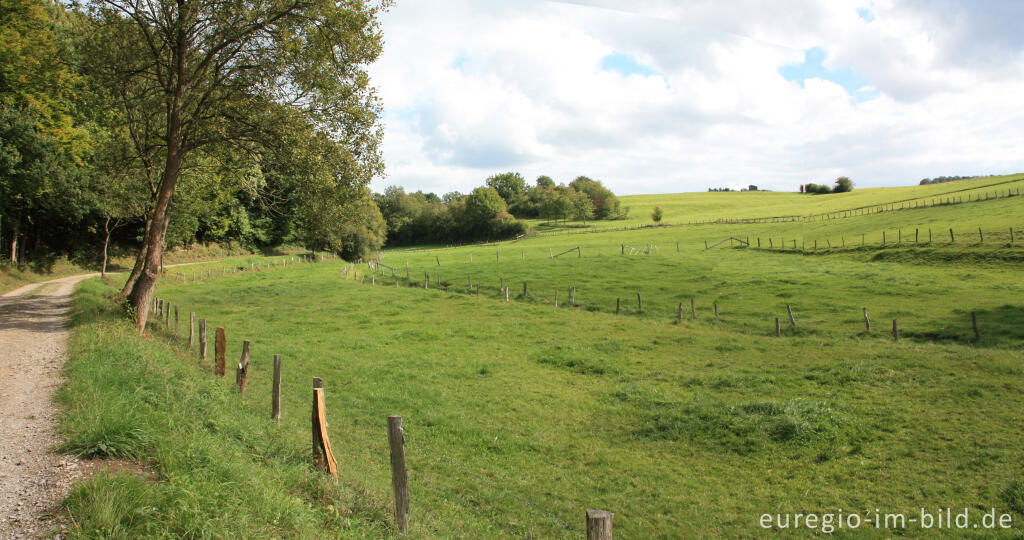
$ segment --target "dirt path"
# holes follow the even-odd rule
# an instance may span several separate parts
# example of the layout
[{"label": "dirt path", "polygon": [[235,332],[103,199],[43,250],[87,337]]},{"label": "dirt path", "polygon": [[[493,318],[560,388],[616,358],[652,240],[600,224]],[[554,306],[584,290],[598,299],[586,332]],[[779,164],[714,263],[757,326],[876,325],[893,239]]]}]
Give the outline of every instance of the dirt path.
[{"label": "dirt path", "polygon": [[51,450],[60,440],[55,431],[56,411],[53,405],[53,395],[61,383],[60,371],[65,358],[68,331],[66,314],[71,304],[71,292],[77,282],[99,274],[84,274],[25,286],[0,296],[0,458],[0,538],[37,538],[60,527],[53,519],[60,502],[66,495],[72,482],[83,474],[83,469],[74,457],[56,453]]}]

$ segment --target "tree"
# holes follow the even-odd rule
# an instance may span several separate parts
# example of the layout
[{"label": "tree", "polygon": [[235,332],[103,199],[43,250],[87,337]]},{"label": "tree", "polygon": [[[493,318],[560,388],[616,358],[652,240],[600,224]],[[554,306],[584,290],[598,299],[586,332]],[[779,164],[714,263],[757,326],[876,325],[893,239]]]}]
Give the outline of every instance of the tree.
[{"label": "tree", "polygon": [[[225,3],[212,0],[91,0],[90,13],[97,25],[87,47],[93,75],[103,78],[107,87],[121,91],[123,110],[135,127],[153,126],[158,129],[144,150],[156,149],[162,163],[144,246],[144,267],[128,297],[144,330],[161,260],[170,207],[182,170],[193,153],[205,147],[237,149],[256,157],[263,146],[281,145],[288,132],[312,133],[322,138],[313,148],[334,167],[332,171],[345,189],[333,190],[349,202],[359,200],[361,188],[382,169],[379,153],[379,105],[364,67],[379,56],[382,44],[377,18],[380,8],[358,0],[253,0],[243,3]],[[318,175],[309,180],[332,183],[326,175]]]},{"label": "tree", "polygon": [[652,220],[656,223],[660,223],[663,217],[663,211],[659,206],[655,206],[651,215]]},{"label": "tree", "polygon": [[547,189],[551,189],[555,187],[555,183],[550,177],[545,175],[537,176],[535,183],[537,188]]},{"label": "tree", "polygon": [[832,190],[835,193],[842,193],[849,192],[853,190],[854,183],[847,177],[843,176],[836,179],[834,187]]},{"label": "tree", "polygon": [[466,199],[466,204],[467,224],[472,227],[481,227],[485,230],[489,230],[489,222],[500,214],[506,212],[506,203],[500,195],[497,190],[491,187],[477,187]]},{"label": "tree", "polygon": [[485,184],[489,187],[494,188],[508,206],[517,202],[523,197],[525,188],[525,178],[517,172],[507,172],[494,175],[487,178]]},{"label": "tree", "polygon": [[585,176],[579,176],[570,183],[569,187],[577,191],[585,193],[592,201],[594,210],[593,213],[595,219],[609,219],[617,216],[620,211],[620,202],[616,196],[599,181],[593,180]]},{"label": "tree", "polygon": [[594,207],[590,198],[584,192],[575,192],[571,195],[570,199],[573,206],[573,215],[575,219],[582,220],[585,224],[586,220],[593,217]]}]

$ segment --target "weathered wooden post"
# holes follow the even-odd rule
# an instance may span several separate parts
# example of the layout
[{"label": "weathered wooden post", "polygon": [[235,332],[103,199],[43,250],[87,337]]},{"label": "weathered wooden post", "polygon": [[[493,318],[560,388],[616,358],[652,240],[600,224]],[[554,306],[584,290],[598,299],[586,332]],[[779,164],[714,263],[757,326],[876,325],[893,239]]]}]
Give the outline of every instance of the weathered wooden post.
[{"label": "weathered wooden post", "polygon": [[507,303],[510,302],[509,291],[509,287],[507,287],[504,289],[505,295],[505,299]]},{"label": "weathered wooden post", "polygon": [[982,229],[980,226],[978,229],[980,241],[980,243],[982,243],[984,242],[984,238]]},{"label": "weathered wooden post", "polygon": [[717,319],[719,316],[717,304],[717,302],[714,302],[713,305],[714,313],[714,317]]},{"label": "weathered wooden post", "polygon": [[933,239],[932,230],[933,229],[929,228],[929,243],[931,243]]},{"label": "weathered wooden post", "polygon": [[971,318],[972,326],[975,336],[975,341],[980,340],[980,334],[978,325],[977,321],[976,312],[971,311]]},{"label": "weathered wooden post", "polygon": [[174,333],[178,335],[179,323],[179,315],[178,306],[175,305],[173,308],[174,316]]},{"label": "weathered wooden post", "polygon": [[395,505],[395,515],[396,525],[402,533],[408,533],[409,496],[407,470],[405,460],[404,445],[405,441],[401,416],[388,416],[388,435],[392,476],[392,482]]},{"label": "weathered wooden post", "polygon": [[620,312],[620,303],[621,299],[617,297],[616,302],[615,314],[619,314]]},{"label": "weathered wooden post", "polygon": [[789,319],[791,323],[791,325],[795,326],[795,319],[790,305],[788,303],[787,306],[787,311]]},{"label": "weathered wooden post", "polygon": [[440,266],[439,256],[435,255],[435,259],[436,259],[437,266]]},{"label": "weathered wooden post", "polygon": [[705,249],[709,249],[708,248],[707,240],[704,240]]},{"label": "weathered wooden post", "polygon": [[226,340],[225,329],[222,327],[217,327],[215,334],[215,374],[219,376],[224,376],[226,368]]},{"label": "weathered wooden post", "polygon": [[480,286],[478,283],[476,286],[476,295],[479,296],[480,294]]},{"label": "weathered wooden post", "polygon": [[899,339],[899,335],[897,319],[893,319],[892,328],[892,332],[894,341],[898,341]]},{"label": "weathered wooden post", "polygon": [[407,277],[407,282],[411,282],[409,266],[408,260],[405,261],[405,266]]},{"label": "weathered wooden post", "polygon": [[775,323],[776,333],[777,337],[781,337],[781,326],[779,317],[775,317]]},{"label": "weathered wooden post", "polygon": [[867,308],[865,307],[861,309],[863,309],[863,315],[867,332],[871,331],[870,321],[867,312]]},{"label": "weathered wooden post", "polygon": [[637,295],[638,307],[638,313],[642,313],[643,312],[641,295],[638,291]]},{"label": "weathered wooden post", "polygon": [[955,242],[955,240],[954,233],[952,228],[949,229],[950,235],[950,241],[951,243]]},{"label": "weathered wooden post", "polygon": [[311,419],[312,423],[312,435],[314,459],[320,467],[325,467],[332,476],[337,480],[337,463],[334,457],[327,430],[324,389],[322,380],[317,377],[313,377],[313,402]]},{"label": "weathered wooden post", "polygon": [[189,329],[189,335],[188,348],[190,349],[194,346],[195,334],[195,312],[190,312]]},{"label": "weathered wooden post", "polygon": [[882,245],[884,246],[886,243],[886,234],[884,230],[882,232]]},{"label": "weathered wooden post", "polygon": [[558,293],[557,289],[554,293],[554,307],[557,308],[558,306]]},{"label": "weathered wooden post", "polygon": [[200,359],[205,360],[207,356],[207,344],[206,319],[199,319],[198,325],[199,333]]},{"label": "weathered wooden post", "polygon": [[613,540],[613,513],[600,510],[586,509],[587,531],[587,540]]},{"label": "weathered wooden post", "polygon": [[281,416],[281,386],[282,364],[282,358],[280,354],[275,354],[273,364],[272,398],[272,409],[271,413],[272,419],[279,423]]},{"label": "weathered wooden post", "polygon": [[527,283],[525,280],[523,283],[523,292],[522,294],[525,299],[527,296]]},{"label": "weathered wooden post", "polygon": [[247,375],[250,362],[250,344],[249,340],[244,340],[240,360],[236,369],[236,385],[237,383],[239,393],[244,393],[246,385]]}]

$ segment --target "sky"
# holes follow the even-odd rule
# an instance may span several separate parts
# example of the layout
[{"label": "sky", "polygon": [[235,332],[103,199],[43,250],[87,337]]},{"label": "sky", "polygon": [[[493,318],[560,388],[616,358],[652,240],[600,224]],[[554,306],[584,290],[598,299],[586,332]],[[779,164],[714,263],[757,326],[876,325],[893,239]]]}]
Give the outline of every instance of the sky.
[{"label": "sky", "polygon": [[469,192],[492,174],[516,170],[531,183],[541,174],[565,184],[581,174],[602,181],[617,194],[673,193],[755,185],[763,189],[795,191],[802,182],[832,183],[837,176],[849,176],[858,187],[909,185],[934,176],[1024,173],[1024,0],[788,0],[780,3],[757,0],[581,0],[558,2],[534,0],[398,0],[380,20],[386,45],[370,72],[383,106],[385,176],[370,185],[378,193],[390,185],[438,193]]}]

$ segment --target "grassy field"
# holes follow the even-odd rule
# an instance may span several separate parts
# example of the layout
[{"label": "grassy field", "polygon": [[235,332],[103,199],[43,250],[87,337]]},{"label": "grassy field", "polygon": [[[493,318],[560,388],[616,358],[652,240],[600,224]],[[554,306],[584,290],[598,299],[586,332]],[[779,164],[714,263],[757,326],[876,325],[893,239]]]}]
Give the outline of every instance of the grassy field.
[{"label": "grassy field", "polygon": [[[969,508],[973,520],[992,507],[1013,515],[1013,529],[1000,531],[930,530],[949,537],[1019,538],[1024,522],[1024,317],[1020,218],[1024,196],[966,204],[889,212],[827,221],[673,227],[526,239],[513,243],[452,249],[387,251],[377,274],[335,260],[283,266],[233,261],[228,271],[212,265],[203,279],[193,280],[192,268],[170,269],[157,294],[181,308],[227,329],[229,366],[249,339],[254,360],[245,395],[232,392],[234,381],[212,378],[210,360],[201,363],[170,330],[155,323],[148,339],[137,339],[101,300],[106,288],[93,282],[78,294],[64,428],[73,451],[143,460],[156,472],[156,483],[125,476],[102,476],[79,488],[66,504],[82,536],[390,537],[390,482],[385,419],[390,413],[404,416],[412,498],[411,537],[582,537],[584,508],[612,510],[618,538],[755,537],[762,513],[853,512],[869,520],[875,510],[915,517],[922,508]],[[338,487],[325,482],[308,462],[310,382],[315,375],[325,380],[331,436],[342,474]],[[272,355],[284,355],[284,416],[279,426],[268,420]],[[902,529],[835,530],[837,537],[919,537],[923,530],[910,524]],[[934,229],[932,243],[893,240],[915,229]],[[749,238],[756,247],[703,247],[729,237]],[[622,255],[622,243],[642,248],[650,254]],[[808,529],[786,529],[779,536],[804,537]],[[767,238],[790,244],[786,250],[767,248]],[[896,343],[889,332],[896,317],[902,338]],[[872,318],[873,332],[864,331],[863,307]],[[970,313],[976,313],[981,337],[975,340]],[[582,249],[552,260],[548,255],[578,246]],[[793,307],[798,325],[790,326],[785,305]],[[783,322],[783,338],[775,337],[775,317]],[[576,306],[569,306],[568,287],[576,287]],[[958,230],[954,244],[938,233]],[[510,285],[509,303],[497,288]],[[916,190],[958,187],[955,182]]]},{"label": "grassy field", "polygon": [[789,192],[754,191],[750,192],[705,192],[672,194],[621,196],[622,205],[630,207],[629,217],[624,220],[580,222],[576,221],[546,223],[543,219],[527,220],[540,233],[573,232],[613,228],[632,227],[652,224],[651,214],[655,206],[660,206],[665,214],[661,223],[674,224],[730,219],[778,217],[804,217],[847,210],[871,208],[892,203],[925,204],[937,203],[943,198],[959,197],[966,201],[979,197],[1002,195],[1024,189],[1024,174],[988,177],[922,186],[856,189],[850,193],[819,195],[812,195]]}]

